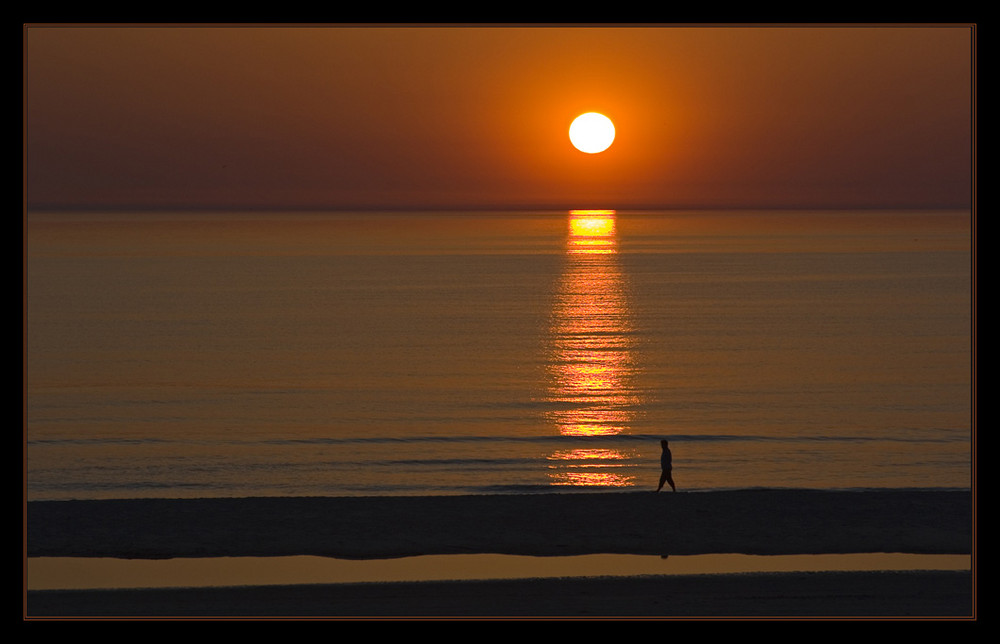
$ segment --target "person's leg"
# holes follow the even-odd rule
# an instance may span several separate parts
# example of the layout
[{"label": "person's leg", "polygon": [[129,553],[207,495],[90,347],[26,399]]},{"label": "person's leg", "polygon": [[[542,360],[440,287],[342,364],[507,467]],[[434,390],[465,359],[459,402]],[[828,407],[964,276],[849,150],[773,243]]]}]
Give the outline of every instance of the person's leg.
[{"label": "person's leg", "polygon": [[664,484],[668,479],[669,475],[669,471],[663,470],[659,480],[659,484],[656,491],[659,492],[662,488]]},{"label": "person's leg", "polygon": [[[676,492],[676,488],[670,471],[666,471],[664,475],[666,479],[666,481],[670,484],[672,491]],[[662,486],[662,481],[661,483],[661,488]]]}]

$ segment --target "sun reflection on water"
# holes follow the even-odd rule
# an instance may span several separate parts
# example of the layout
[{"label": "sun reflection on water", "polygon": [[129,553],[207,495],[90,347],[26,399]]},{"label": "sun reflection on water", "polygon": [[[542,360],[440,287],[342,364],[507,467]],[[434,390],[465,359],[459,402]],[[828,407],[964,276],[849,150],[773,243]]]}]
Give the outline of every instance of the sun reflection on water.
[{"label": "sun reflection on water", "polygon": [[616,252],[615,219],[615,210],[571,210],[570,215],[570,233],[568,247],[568,254],[611,254]]},{"label": "sun reflection on water", "polygon": [[[551,404],[550,419],[564,436],[600,436],[627,433],[634,419],[637,399],[632,382],[634,363],[629,310],[624,278],[617,260],[617,243],[614,211],[570,210],[566,266],[560,282],[552,314],[549,364],[550,384],[548,400]],[[630,456],[621,450],[600,448],[558,452],[550,456],[552,483],[556,485],[629,486],[635,477],[611,471],[622,467]]]}]

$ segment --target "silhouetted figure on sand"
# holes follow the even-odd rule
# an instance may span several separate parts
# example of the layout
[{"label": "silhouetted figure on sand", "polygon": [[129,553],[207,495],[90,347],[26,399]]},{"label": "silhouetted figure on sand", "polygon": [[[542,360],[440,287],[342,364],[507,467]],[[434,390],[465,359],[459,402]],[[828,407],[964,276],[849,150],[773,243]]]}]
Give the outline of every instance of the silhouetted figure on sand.
[{"label": "silhouetted figure on sand", "polygon": [[659,492],[662,488],[665,482],[669,482],[672,491],[676,492],[676,488],[672,476],[672,455],[667,440],[661,440],[662,453],[661,454],[661,474],[658,487],[656,491]]}]

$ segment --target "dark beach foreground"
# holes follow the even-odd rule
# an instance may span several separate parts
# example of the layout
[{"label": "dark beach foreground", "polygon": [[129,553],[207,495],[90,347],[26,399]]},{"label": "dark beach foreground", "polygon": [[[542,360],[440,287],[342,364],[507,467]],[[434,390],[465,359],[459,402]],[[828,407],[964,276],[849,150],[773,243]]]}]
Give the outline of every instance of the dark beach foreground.
[{"label": "dark beach foreground", "polygon": [[[876,490],[862,491],[744,490],[695,493],[603,493],[429,497],[272,498],[29,502],[27,509],[27,556],[144,558],[311,555],[363,559],[435,554],[495,553],[544,556],[607,553],[671,555],[722,553],[776,554],[878,553],[968,554],[973,546],[972,493],[964,491]],[[31,591],[27,596],[26,616],[496,616],[878,616],[967,617],[973,615],[974,576],[968,572],[833,572],[576,579],[388,583],[151,590]]]},{"label": "dark beach foreground", "polygon": [[108,500],[29,502],[27,509],[27,556],[61,556],[139,558],[312,555],[348,558],[382,558],[429,554],[488,553],[549,556],[601,553],[672,555],[720,553],[769,554],[803,554],[885,552],[970,554],[972,545],[972,498],[970,492],[891,490],[860,491],[746,490],[697,493],[652,492],[408,497],[297,497]]},{"label": "dark beach foreground", "polygon": [[972,575],[967,572],[932,571],[924,572],[863,572],[779,573],[508,580],[410,582],[170,589],[45,591],[29,592],[27,611],[28,617],[203,618],[322,618],[636,618],[910,618],[969,619],[973,616]]}]

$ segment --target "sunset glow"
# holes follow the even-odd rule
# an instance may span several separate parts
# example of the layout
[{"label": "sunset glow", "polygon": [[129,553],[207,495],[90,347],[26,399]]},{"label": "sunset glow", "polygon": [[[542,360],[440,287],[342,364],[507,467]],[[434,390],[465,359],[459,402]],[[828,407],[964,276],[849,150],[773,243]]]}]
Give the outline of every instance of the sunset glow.
[{"label": "sunset glow", "polygon": [[27,198],[32,207],[276,207],[352,208],[466,206],[534,206],[559,209],[594,201],[619,208],[670,207],[898,205],[958,206],[969,203],[971,67],[967,28],[860,29],[844,28],[447,28],[88,26],[29,27],[26,42],[26,152],[31,159]]},{"label": "sunset glow", "polygon": [[[978,23],[135,23],[22,23],[22,618],[253,619],[722,619],[822,617],[960,619],[977,618]],[[826,575],[810,559],[828,553],[965,557],[960,567],[881,568],[847,564]],[[157,576],[142,563],[215,559],[235,575]],[[759,559],[798,558],[744,575],[716,574],[709,559],[728,553]],[[318,578],[308,558],[354,563],[352,577]],[[254,560],[287,559],[287,578],[261,574]],[[557,576],[534,570],[530,559],[564,559]],[[65,575],[39,585],[40,563]],[[630,565],[588,560],[613,555],[636,558]],[[117,561],[139,565],[126,579]]]}]

